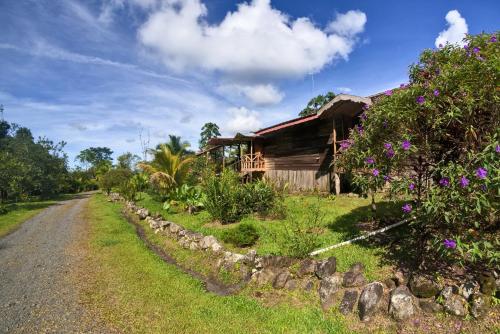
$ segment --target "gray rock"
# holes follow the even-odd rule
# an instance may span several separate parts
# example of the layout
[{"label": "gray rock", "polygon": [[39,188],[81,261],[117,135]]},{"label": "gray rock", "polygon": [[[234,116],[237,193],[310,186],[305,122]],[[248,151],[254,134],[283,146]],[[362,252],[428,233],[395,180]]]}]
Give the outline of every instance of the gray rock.
[{"label": "gray rock", "polygon": [[304,277],[308,275],[314,275],[317,264],[317,261],[316,261],[312,259],[304,259],[300,264],[300,266],[297,272],[297,276],[300,277]]},{"label": "gray rock", "polygon": [[282,268],[286,268],[292,265],[293,263],[293,259],[288,257],[282,256],[267,255],[260,258],[260,265],[265,268],[268,267]]},{"label": "gray rock", "polygon": [[480,293],[474,293],[471,297],[470,305],[471,305],[470,311],[473,317],[477,319],[484,317],[487,313],[489,309],[490,305],[490,299],[486,296]]},{"label": "gray rock", "polygon": [[178,234],[182,229],[182,227],[174,223],[171,223],[169,227],[169,232],[173,234]]},{"label": "gray rock", "polygon": [[454,294],[453,294],[444,300],[443,304],[444,310],[448,313],[453,315],[462,317],[466,316],[468,312],[467,305],[467,300],[461,296]]},{"label": "gray rock", "polygon": [[357,272],[349,271],[344,274],[343,281],[343,286],[346,287],[360,287],[366,284],[366,280],[361,272]]},{"label": "gray rock", "polygon": [[400,286],[395,289],[391,292],[389,310],[389,312],[394,319],[400,321],[406,320],[414,315],[415,311],[414,302],[413,297],[409,290],[406,286]]},{"label": "gray rock", "polygon": [[337,273],[330,276],[325,277],[321,280],[319,289],[318,290],[321,303],[323,308],[327,309],[332,306],[335,297],[337,293],[340,289],[342,285],[342,278],[340,274]]},{"label": "gray rock", "polygon": [[335,257],[331,257],[327,259],[317,263],[317,265],[315,271],[317,277],[321,279],[323,279],[332,275],[336,272],[336,259]]},{"label": "gray rock", "polygon": [[278,268],[268,267],[270,268],[265,268],[260,271],[257,272],[252,275],[252,280],[254,280],[257,284],[261,286],[266,284],[270,284],[273,283],[276,277],[280,272]]},{"label": "gray rock", "polygon": [[401,270],[397,270],[394,275],[394,280],[397,286],[406,285],[408,282],[405,274]]},{"label": "gray rock", "polygon": [[358,302],[358,308],[360,317],[362,321],[366,321],[370,320],[370,317],[375,314],[378,308],[378,305],[383,295],[383,287],[382,283],[378,282],[374,282],[365,286],[362,291],[360,298]]},{"label": "gray rock", "polygon": [[278,274],[274,280],[273,285],[274,288],[277,289],[283,289],[291,276],[287,269]]},{"label": "gray rock", "polygon": [[343,297],[339,307],[340,312],[345,315],[346,315],[352,312],[356,304],[358,297],[358,291],[354,290],[346,290]]},{"label": "gray rock", "polygon": [[221,245],[217,242],[212,244],[211,248],[214,253],[217,253],[223,251],[223,249],[222,245]]},{"label": "gray rock", "polygon": [[413,275],[410,281],[410,288],[413,294],[418,297],[423,298],[428,298],[436,296],[440,292],[442,288],[440,284],[439,284],[434,280],[423,275]]},{"label": "gray rock", "polygon": [[480,285],[480,290],[483,294],[487,295],[491,295],[495,293],[496,289],[496,280],[493,273],[491,272],[484,272],[479,275],[479,276],[478,280]]},{"label": "gray rock", "polygon": [[314,281],[311,279],[304,281],[303,286],[304,291],[309,292],[314,288]]},{"label": "gray rock", "polygon": [[396,288],[396,283],[393,279],[389,278],[383,281],[384,285],[390,290],[394,290],[392,289]]},{"label": "gray rock", "polygon": [[288,279],[285,285],[285,289],[289,290],[290,291],[297,289],[298,283],[299,282],[295,279]]},{"label": "gray rock", "polygon": [[149,211],[147,209],[141,208],[137,210],[136,213],[139,217],[142,220],[147,219],[145,218],[149,216]]},{"label": "gray rock", "polygon": [[442,305],[438,304],[435,300],[431,298],[432,299],[420,299],[419,301],[419,305],[422,310],[423,311],[427,313],[434,313],[441,312],[443,309]]},{"label": "gray rock", "polygon": [[253,266],[255,263],[257,255],[257,252],[254,250],[252,249],[248,251],[244,258],[243,262],[248,265]]},{"label": "gray rock", "polygon": [[475,293],[479,291],[479,286],[476,282],[472,281],[470,281],[460,285],[459,290],[459,294],[463,296],[465,299],[469,300],[470,297]]},{"label": "gray rock", "polygon": [[202,238],[199,243],[200,248],[204,250],[211,248],[215,243],[218,243],[218,241],[214,236],[210,235]]},{"label": "gray rock", "polygon": [[190,241],[189,245],[189,249],[192,250],[198,250],[199,248],[199,247],[198,243],[194,241]]},{"label": "gray rock", "polygon": [[364,270],[364,265],[360,262],[356,262],[351,266],[349,271],[351,272],[358,273],[362,273]]}]

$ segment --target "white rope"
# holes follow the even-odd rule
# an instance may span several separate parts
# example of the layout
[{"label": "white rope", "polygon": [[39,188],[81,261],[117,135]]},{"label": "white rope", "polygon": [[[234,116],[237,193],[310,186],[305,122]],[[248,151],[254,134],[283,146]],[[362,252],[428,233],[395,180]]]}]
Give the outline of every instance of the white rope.
[{"label": "white rope", "polygon": [[415,219],[417,217],[411,217],[409,218],[391,225],[385,227],[375,231],[370,232],[364,235],[359,236],[353,239],[321,249],[312,252],[308,255],[312,256],[343,246],[350,244],[356,241],[365,239],[371,236],[384,232],[388,230],[399,226],[409,222]]}]

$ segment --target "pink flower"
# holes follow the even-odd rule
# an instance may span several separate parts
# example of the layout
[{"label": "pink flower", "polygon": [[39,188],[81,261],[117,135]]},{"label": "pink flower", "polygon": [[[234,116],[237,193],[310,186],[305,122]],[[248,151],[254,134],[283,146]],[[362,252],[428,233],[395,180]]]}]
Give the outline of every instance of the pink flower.
[{"label": "pink flower", "polygon": [[372,173],[374,176],[378,176],[379,174],[379,170],[377,169],[373,169]]},{"label": "pink flower", "polygon": [[410,203],[409,205],[408,203],[402,206],[402,211],[405,213],[410,213],[412,211],[412,207]]},{"label": "pink flower", "polygon": [[433,96],[437,96],[436,97],[440,95],[440,91],[437,89],[435,89],[433,93],[435,95]]},{"label": "pink flower", "polygon": [[408,150],[410,149],[411,145],[410,141],[406,140],[404,142],[403,140],[402,146],[403,150],[407,151]]},{"label": "pink flower", "polygon": [[386,90],[384,94],[387,96],[391,96],[393,93],[393,91],[391,90],[387,90],[387,92]]}]

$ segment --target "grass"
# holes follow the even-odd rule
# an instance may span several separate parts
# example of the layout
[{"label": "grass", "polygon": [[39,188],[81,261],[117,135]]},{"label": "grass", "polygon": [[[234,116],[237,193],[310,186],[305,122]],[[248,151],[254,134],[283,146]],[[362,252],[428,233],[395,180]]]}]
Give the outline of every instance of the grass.
[{"label": "grass", "polygon": [[8,204],[7,207],[7,213],[0,215],[0,238],[12,232],[19,227],[22,223],[31,218],[40,212],[47,207],[56,203],[56,200],[47,200],[43,201],[23,202]]},{"label": "grass", "polygon": [[[255,215],[251,215],[242,219],[240,223],[248,222],[254,225],[261,235],[258,241],[252,248],[257,250],[258,254],[275,254],[280,252],[276,238],[283,234],[285,227],[290,224],[290,218],[307,219],[310,212],[319,206],[322,217],[317,230],[321,247],[332,245],[349,239],[362,233],[357,223],[369,220],[372,215],[370,208],[370,199],[342,196],[338,196],[333,199],[311,195],[292,195],[286,197],[285,203],[287,207],[288,217],[282,220],[263,220]],[[338,261],[338,271],[346,271],[354,262],[362,262],[365,266],[366,277],[371,280],[385,278],[391,267],[383,258],[386,253],[385,247],[364,242],[350,245],[321,254],[320,257],[336,256]],[[141,200],[137,201],[139,205],[147,208],[152,212],[161,213],[164,218],[181,225],[186,228],[208,235],[213,235],[221,240],[225,229],[235,228],[237,224],[222,225],[212,223],[209,215],[205,210],[193,215],[183,212],[177,212],[169,213],[162,209],[162,204],[156,201],[147,194],[142,194]],[[394,212],[394,205],[387,203],[381,203],[378,210],[388,215]],[[247,249],[238,249],[231,245],[225,244],[227,248],[246,253]]]},{"label": "grass", "polygon": [[182,272],[174,266],[166,264],[154,254],[137,238],[133,227],[120,215],[121,205],[107,202],[103,195],[95,195],[90,201],[86,216],[90,223],[88,267],[94,271],[87,297],[100,311],[104,318],[125,332],[136,333],[283,333],[345,333],[349,332],[344,326],[342,318],[336,317],[332,314],[324,314],[317,305],[299,308],[282,305],[268,308],[252,298],[243,295],[222,297],[205,292],[200,282]]}]

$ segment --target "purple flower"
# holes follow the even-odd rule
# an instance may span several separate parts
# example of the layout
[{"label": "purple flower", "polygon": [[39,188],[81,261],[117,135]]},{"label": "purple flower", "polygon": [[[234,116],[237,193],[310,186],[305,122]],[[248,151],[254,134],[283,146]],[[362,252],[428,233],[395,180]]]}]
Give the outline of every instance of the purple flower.
[{"label": "purple flower", "polygon": [[377,169],[373,169],[372,174],[375,176],[379,176],[379,170]]},{"label": "purple flower", "polygon": [[485,168],[481,167],[479,167],[476,171],[476,176],[480,179],[485,179],[487,175],[487,170]]},{"label": "purple flower", "polygon": [[390,143],[385,143],[384,146],[385,149],[391,149],[392,148],[392,144]]},{"label": "purple flower", "polygon": [[394,157],[395,153],[393,149],[391,148],[387,150],[386,155],[388,159],[389,157],[389,159],[393,157]]},{"label": "purple flower", "polygon": [[352,144],[349,140],[344,140],[340,142],[340,148],[341,150],[345,150],[349,149]]},{"label": "purple flower", "polygon": [[362,125],[360,123],[357,127],[357,132],[358,130],[359,135],[362,135],[364,130]]},{"label": "purple flower", "polygon": [[383,177],[384,181],[388,181],[387,182],[391,181],[391,177],[388,175],[384,175]]},{"label": "purple flower", "polygon": [[500,145],[496,145],[495,151],[497,152],[495,153],[500,153]]},{"label": "purple flower", "polygon": [[414,183],[410,183],[409,188],[410,191],[413,191],[415,188],[415,184]]},{"label": "purple flower", "polygon": [[484,61],[484,58],[480,56],[477,56],[476,59],[480,61]]},{"label": "purple flower", "polygon": [[367,104],[363,104],[362,110],[363,109],[364,110],[368,110],[370,106]]},{"label": "purple flower", "polygon": [[440,43],[438,46],[440,48],[444,47],[442,46],[444,45]]},{"label": "purple flower", "polygon": [[464,188],[468,186],[469,184],[469,180],[464,176],[463,175],[460,179],[459,183],[462,188]]},{"label": "purple flower", "polygon": [[444,246],[449,249],[455,249],[456,247],[456,242],[453,240],[449,239],[445,239],[443,242]]},{"label": "purple flower", "polygon": [[391,96],[393,93],[393,91],[391,90],[387,90],[387,92],[386,90],[384,94],[387,96]]},{"label": "purple flower", "polygon": [[490,42],[493,43],[497,42],[497,37],[496,36],[492,36],[490,39]]},{"label": "purple flower", "polygon": [[405,213],[410,213],[412,211],[412,207],[410,203],[409,205],[408,203],[402,206],[402,211]]},{"label": "purple flower", "polygon": [[446,178],[441,178],[439,182],[439,184],[443,187],[448,187],[449,185],[449,179],[445,177]]},{"label": "purple flower", "polygon": [[437,89],[435,89],[433,93],[435,95],[433,96],[437,96],[436,97],[440,95],[440,91]]},{"label": "purple flower", "polygon": [[467,50],[469,49],[469,45],[464,45],[464,49]]},{"label": "purple flower", "polygon": [[370,157],[367,157],[365,160],[366,164],[374,164],[375,162],[374,158]]},{"label": "purple flower", "polygon": [[480,48],[478,47],[474,47],[473,50],[474,53],[476,54],[480,52]]},{"label": "purple flower", "polygon": [[364,122],[368,117],[364,111],[360,116],[360,117]]},{"label": "purple flower", "polygon": [[410,149],[411,145],[410,141],[406,140],[404,140],[402,144],[403,151],[404,150],[406,151]]},{"label": "purple flower", "polygon": [[425,103],[425,99],[424,96],[418,96],[416,100],[416,101],[418,104],[422,104]]},{"label": "purple flower", "polygon": [[383,127],[386,128],[387,128],[388,124],[387,120],[384,120],[383,123]]},{"label": "purple flower", "polygon": [[440,74],[440,69],[438,69],[434,72],[438,75]]},{"label": "purple flower", "polygon": [[401,85],[400,83],[400,89],[405,89],[409,87],[409,84],[402,83]]}]

